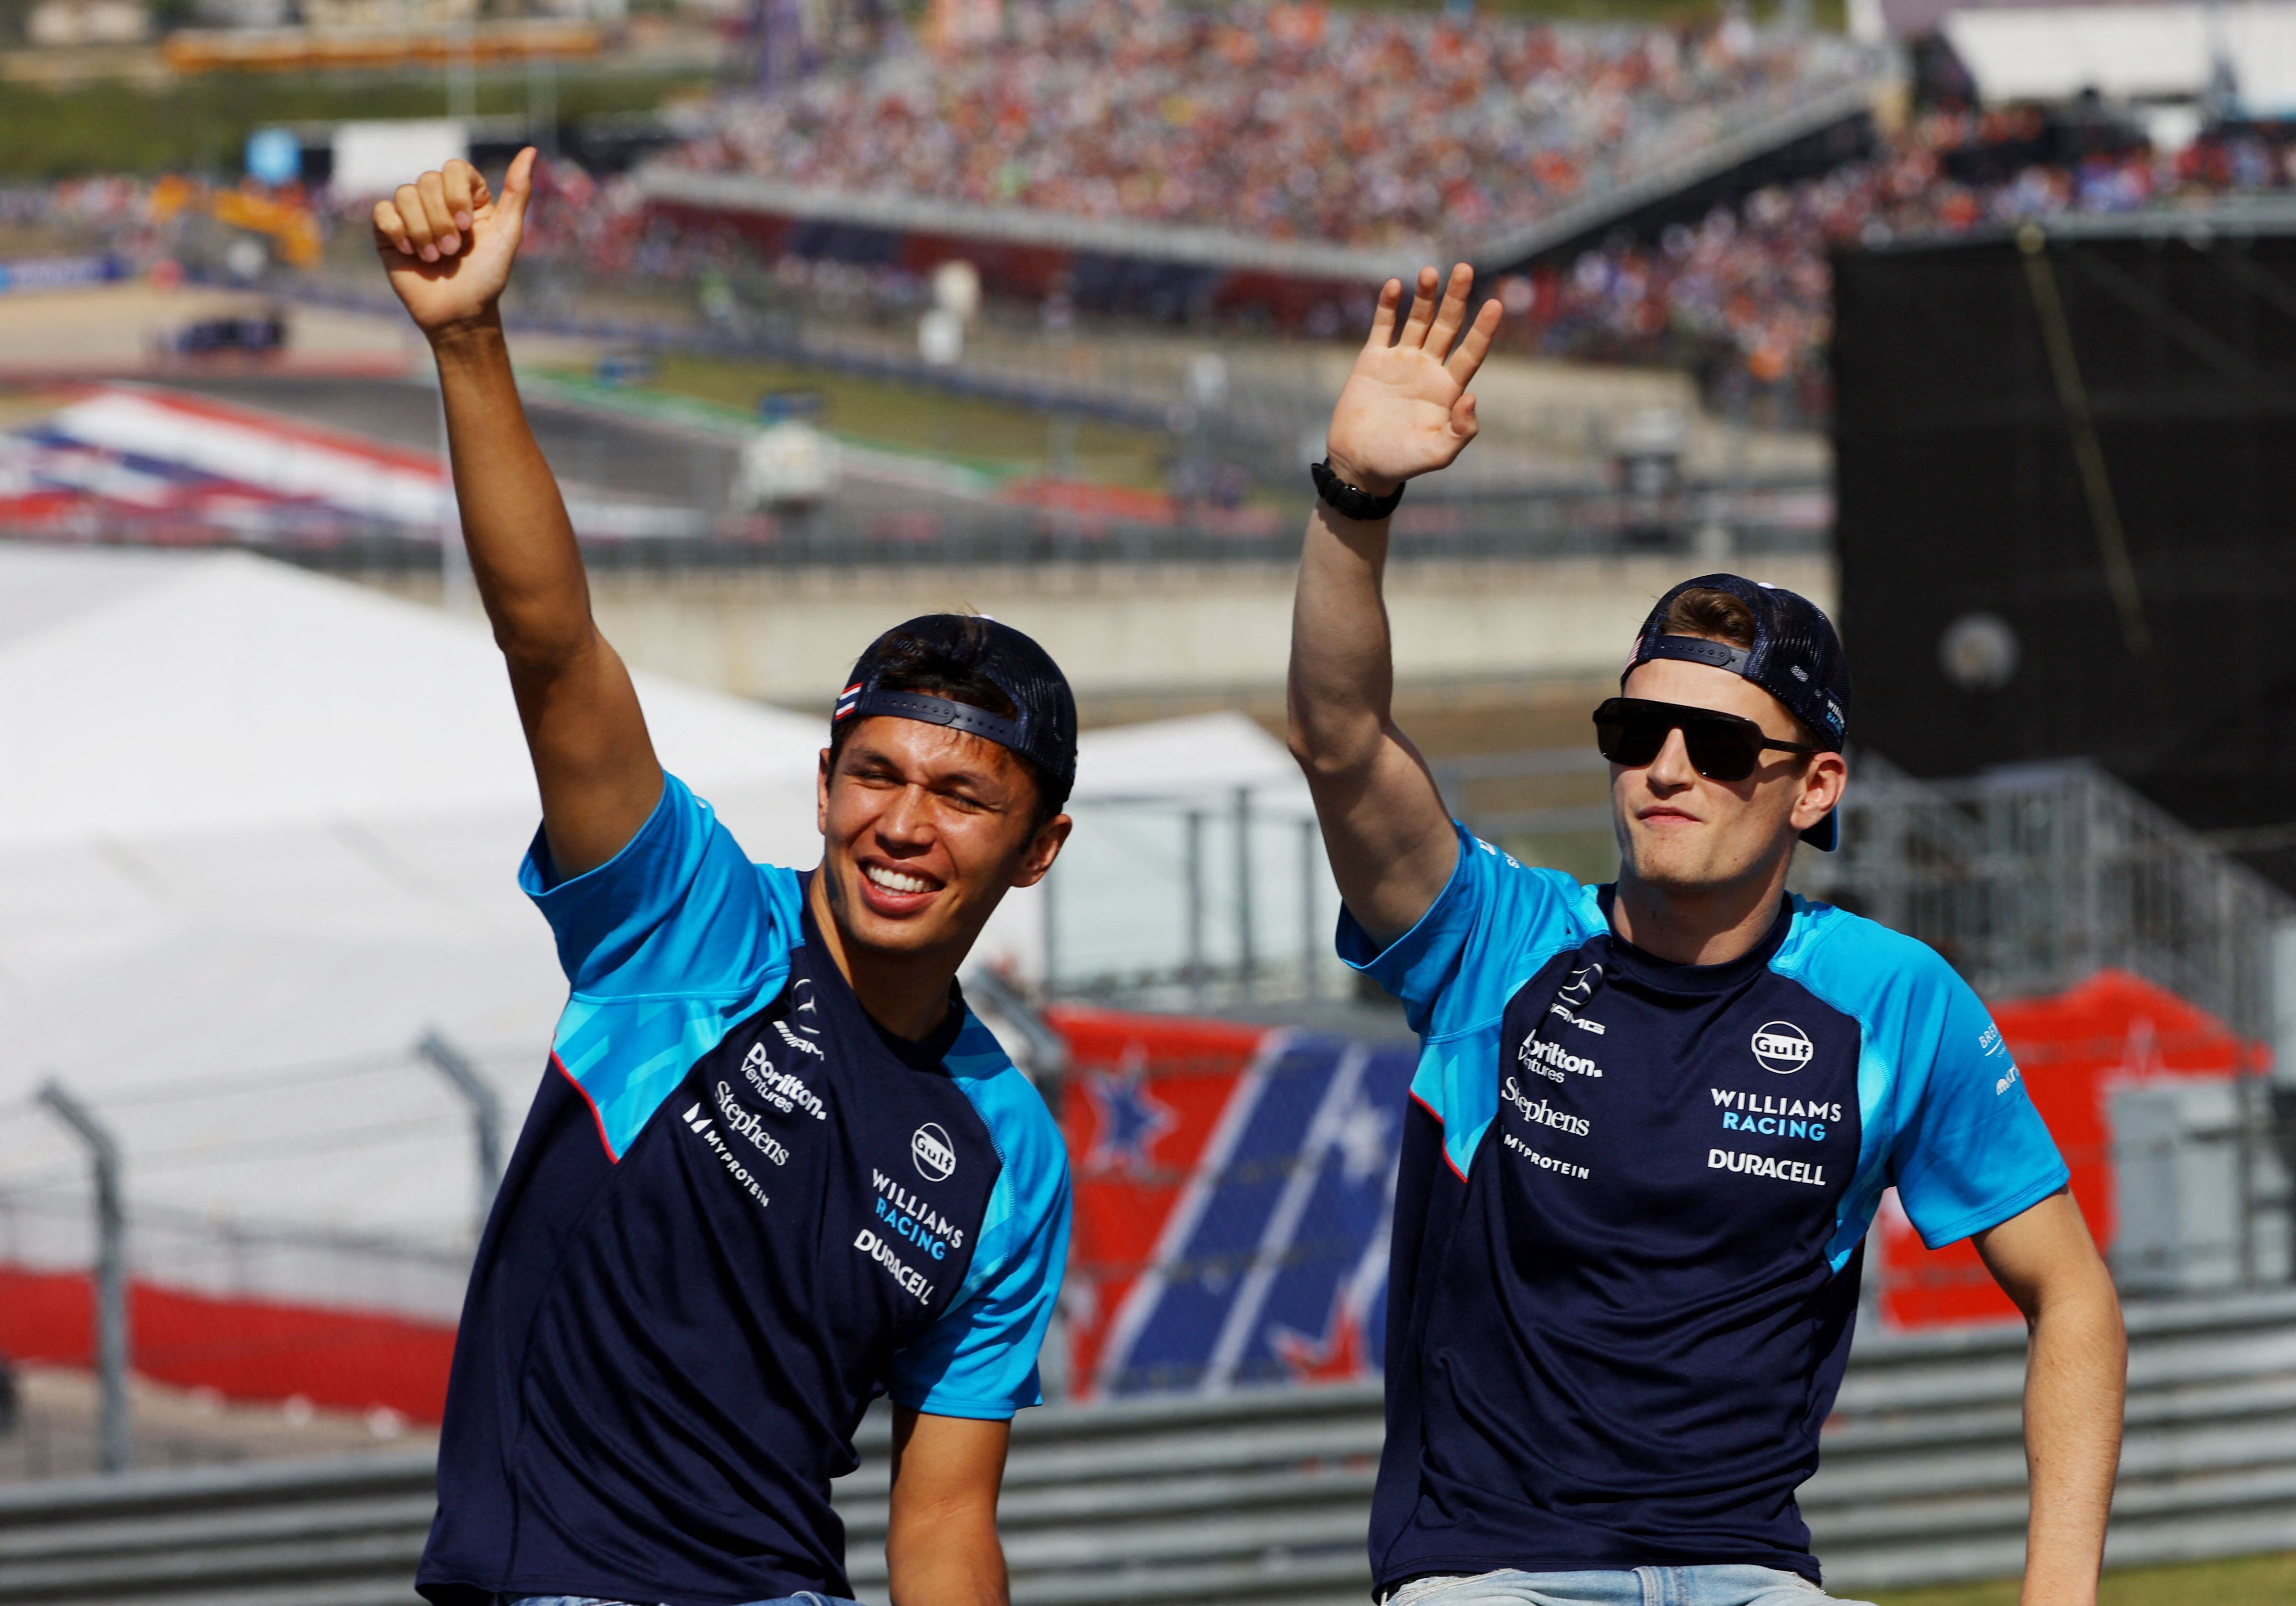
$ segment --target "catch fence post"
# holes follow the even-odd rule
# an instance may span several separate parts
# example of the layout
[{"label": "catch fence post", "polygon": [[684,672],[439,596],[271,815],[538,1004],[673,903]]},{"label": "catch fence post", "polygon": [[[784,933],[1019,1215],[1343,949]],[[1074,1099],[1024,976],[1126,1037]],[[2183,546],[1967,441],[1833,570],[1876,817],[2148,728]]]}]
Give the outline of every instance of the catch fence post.
[{"label": "catch fence post", "polygon": [[1240,997],[1248,1000],[1254,995],[1256,965],[1251,848],[1252,802],[1250,787],[1237,787],[1234,797],[1235,874],[1235,905],[1238,927],[1237,966]]},{"label": "catch fence post", "polygon": [[95,1273],[97,1357],[100,1391],[99,1465],[105,1473],[125,1472],[133,1463],[132,1427],[127,1393],[130,1341],[127,1284],[126,1224],[119,1148],[112,1134],[85,1104],[51,1077],[36,1094],[86,1145],[91,1159],[97,1214],[98,1235]]},{"label": "catch fence post", "polygon": [[425,1033],[415,1045],[416,1052],[443,1075],[468,1105],[473,1129],[476,1170],[473,1246],[483,1235],[502,1173],[502,1115],[498,1095],[467,1058],[435,1028]]},{"label": "catch fence post", "polygon": [[1191,808],[1185,814],[1185,982],[1190,1007],[1201,1011],[1206,1003],[1206,905],[1204,881],[1204,840],[1206,816],[1201,810]]}]

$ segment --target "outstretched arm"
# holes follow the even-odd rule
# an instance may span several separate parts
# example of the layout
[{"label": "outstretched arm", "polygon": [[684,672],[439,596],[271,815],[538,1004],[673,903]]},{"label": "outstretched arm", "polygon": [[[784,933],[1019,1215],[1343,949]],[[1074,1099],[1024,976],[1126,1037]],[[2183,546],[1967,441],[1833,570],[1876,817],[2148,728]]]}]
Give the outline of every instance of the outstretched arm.
[{"label": "outstretched arm", "polygon": [[2025,1315],[2031,1333],[2023,1411],[2030,1495],[2027,1561],[2021,1596],[2022,1606],[2094,1606],[2120,1443],[2127,1359],[2125,1329],[2111,1277],[2069,1192],[2060,1192],[1973,1240],[1991,1274]]},{"label": "outstretched arm", "polygon": [[[1319,499],[1308,522],[1298,585],[1287,698],[1290,744],[1308,781],[1339,890],[1358,922],[1376,939],[1388,941],[1413,926],[1439,895],[1454,870],[1457,852],[1447,813],[1426,764],[1391,720],[1392,652],[1382,589],[1390,527],[1347,519]],[[1451,463],[1477,431],[1474,397],[1465,391],[1490,346],[1501,309],[1491,300],[1466,324],[1472,270],[1456,266],[1438,305],[1436,269],[1422,268],[1411,313],[1397,329],[1402,284],[1391,280],[1381,291],[1370,336],[1342,389],[1326,438],[1331,467],[1341,480],[1377,495]]]},{"label": "outstretched arm", "polygon": [[470,163],[454,160],[374,207],[374,240],[394,290],[430,342],[439,373],[455,491],[476,586],[503,651],[537,775],[552,864],[560,876],[575,876],[610,859],[643,825],[660,798],[663,780],[627,670],[594,624],[580,553],[557,486],[522,412],[499,316],[499,300],[520,242],[537,153],[529,147],[512,161],[498,199]]}]

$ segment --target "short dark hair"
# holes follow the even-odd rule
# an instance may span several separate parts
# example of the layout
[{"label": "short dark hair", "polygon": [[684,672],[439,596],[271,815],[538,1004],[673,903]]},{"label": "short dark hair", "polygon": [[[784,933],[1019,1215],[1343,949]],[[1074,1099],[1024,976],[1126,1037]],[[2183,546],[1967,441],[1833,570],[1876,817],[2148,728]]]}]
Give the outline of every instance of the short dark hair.
[{"label": "short dark hair", "polygon": [[1751,607],[1742,599],[1726,591],[1695,586],[1682,592],[1670,602],[1662,627],[1662,634],[1694,636],[1724,642],[1742,649],[1751,650],[1757,639],[1758,623]]},{"label": "short dark hair", "polygon": [[[1693,636],[1724,642],[1742,649],[1752,650],[1758,637],[1758,623],[1751,605],[1732,593],[1707,587],[1689,587],[1679,594],[1669,602],[1661,629],[1663,634]],[[1797,736],[1808,746],[1826,746],[1819,733],[1788,709]]]},{"label": "short dark hair", "polygon": [[[974,665],[988,620],[968,615],[954,649],[899,631],[889,633],[872,649],[884,667],[876,683],[882,690],[942,697],[1010,720],[1020,711],[1005,690]],[[1031,826],[1032,833],[1062,812],[1070,788],[1027,755],[1006,749],[1033,782],[1038,800]],[[848,720],[832,727],[830,748],[832,771],[856,722]]]}]

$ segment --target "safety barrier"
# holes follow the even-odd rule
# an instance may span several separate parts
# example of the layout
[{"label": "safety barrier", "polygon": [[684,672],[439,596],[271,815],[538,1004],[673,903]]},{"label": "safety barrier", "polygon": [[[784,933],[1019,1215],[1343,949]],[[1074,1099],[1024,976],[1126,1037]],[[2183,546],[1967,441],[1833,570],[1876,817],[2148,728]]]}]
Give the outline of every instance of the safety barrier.
[{"label": "safety barrier", "polygon": [[[1368,1591],[1363,1534],[1382,1431],[1377,1387],[1347,1386],[1060,1405],[1025,1414],[1016,1432],[1001,1513],[1016,1606],[1115,1606],[1216,1602],[1239,1606],[1357,1606]],[[111,1606],[412,1606],[408,1583],[431,1515],[430,1468],[402,1456],[83,1479],[0,1491],[0,1606],[36,1602]],[[1850,1591],[2014,1573],[2021,1559],[2026,1490],[2020,1428],[2024,1340],[2021,1330],[1989,1329],[1876,1339],[1860,1344],[1825,1440],[1824,1464],[1801,1497],[1833,1588]],[[2133,1307],[2128,1429],[2109,1558],[2118,1565],[2296,1547],[2296,1291]],[[873,1418],[863,1432],[864,1468],[838,1488],[862,1598],[882,1599],[886,1424]]]}]

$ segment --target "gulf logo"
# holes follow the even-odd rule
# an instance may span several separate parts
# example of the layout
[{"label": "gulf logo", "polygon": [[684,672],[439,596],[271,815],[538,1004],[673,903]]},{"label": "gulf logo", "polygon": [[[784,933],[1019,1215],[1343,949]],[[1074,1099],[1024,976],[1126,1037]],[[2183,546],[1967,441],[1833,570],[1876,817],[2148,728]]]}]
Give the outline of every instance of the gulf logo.
[{"label": "gulf logo", "polygon": [[1755,1059],[1767,1069],[1776,1074],[1792,1074],[1802,1069],[1814,1056],[1814,1045],[1805,1032],[1794,1023],[1773,1020],[1759,1028],[1751,1037],[1751,1047]]}]

